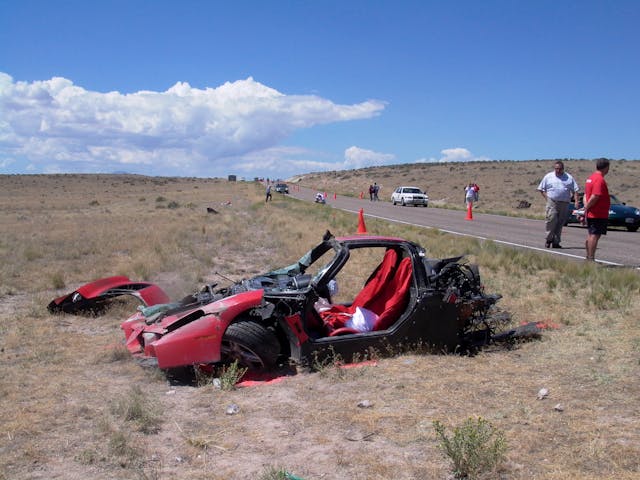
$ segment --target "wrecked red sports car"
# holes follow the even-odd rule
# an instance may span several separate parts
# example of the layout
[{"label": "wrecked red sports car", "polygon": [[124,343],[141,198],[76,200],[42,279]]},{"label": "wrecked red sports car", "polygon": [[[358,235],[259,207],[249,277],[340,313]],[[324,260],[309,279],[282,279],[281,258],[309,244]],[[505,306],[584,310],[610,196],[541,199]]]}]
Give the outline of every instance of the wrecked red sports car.
[{"label": "wrecked red sports car", "polygon": [[253,370],[264,370],[291,363],[311,366],[316,362],[339,356],[345,362],[361,359],[374,352],[381,353],[417,345],[450,351],[490,341],[497,323],[503,323],[506,318],[493,308],[500,296],[484,294],[477,267],[463,262],[461,257],[446,259],[429,259],[422,247],[413,242],[397,238],[363,235],[336,238],[327,232],[322,241],[294,264],[220,288],[210,285],[178,302],[142,308],[122,324],[128,349],[136,356],[156,360],[162,370],[191,365],[212,364],[237,361]]}]

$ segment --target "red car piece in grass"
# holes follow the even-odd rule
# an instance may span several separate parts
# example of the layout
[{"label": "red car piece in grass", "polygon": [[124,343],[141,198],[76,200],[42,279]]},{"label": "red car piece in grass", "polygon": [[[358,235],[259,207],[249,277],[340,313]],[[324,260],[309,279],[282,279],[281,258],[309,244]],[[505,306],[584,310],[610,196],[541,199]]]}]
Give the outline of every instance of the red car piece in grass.
[{"label": "red car piece in grass", "polygon": [[123,295],[131,295],[138,299],[143,305],[148,306],[169,302],[169,297],[159,286],[146,282],[135,282],[124,276],[113,276],[93,281],[80,287],[75,291],[57,298],[49,303],[48,310],[52,313],[67,313],[98,312],[104,309],[113,298]]}]

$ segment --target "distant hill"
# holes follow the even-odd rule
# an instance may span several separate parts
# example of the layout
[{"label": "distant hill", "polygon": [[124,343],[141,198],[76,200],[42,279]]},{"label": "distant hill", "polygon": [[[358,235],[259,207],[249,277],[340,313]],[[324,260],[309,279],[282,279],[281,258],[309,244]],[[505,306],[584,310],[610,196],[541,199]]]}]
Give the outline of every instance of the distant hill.
[{"label": "distant hill", "polygon": [[[539,216],[544,214],[544,200],[536,189],[543,176],[553,170],[554,160],[531,160],[527,161],[504,161],[406,164],[374,167],[352,170],[310,173],[294,177],[301,184],[321,191],[359,197],[361,191],[367,196],[368,185],[377,182],[381,187],[380,199],[388,201],[391,193],[399,185],[417,186],[427,191],[431,204],[464,209],[464,188],[470,181],[480,185],[480,200],[476,206],[478,211]],[[611,169],[606,178],[611,193],[617,195],[620,200],[640,208],[640,160],[612,160]],[[595,169],[595,160],[563,160],[567,172],[574,176],[582,189],[587,178]],[[529,209],[517,208],[521,201],[532,203]]]}]

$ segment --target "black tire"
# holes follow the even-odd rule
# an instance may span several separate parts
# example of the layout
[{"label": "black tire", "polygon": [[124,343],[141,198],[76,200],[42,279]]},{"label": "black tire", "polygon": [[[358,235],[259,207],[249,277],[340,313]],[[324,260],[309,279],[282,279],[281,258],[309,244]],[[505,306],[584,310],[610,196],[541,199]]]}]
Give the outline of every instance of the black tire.
[{"label": "black tire", "polygon": [[394,206],[397,204],[397,203],[394,199],[392,202]]},{"label": "black tire", "polygon": [[271,331],[261,324],[251,321],[243,320],[230,324],[222,338],[221,351],[222,362],[232,362],[237,360],[239,364],[254,371],[268,370],[275,365],[280,353],[280,346],[276,335]]},{"label": "black tire", "polygon": [[639,226],[628,226],[626,227],[628,231],[632,232],[636,232],[639,228]]}]

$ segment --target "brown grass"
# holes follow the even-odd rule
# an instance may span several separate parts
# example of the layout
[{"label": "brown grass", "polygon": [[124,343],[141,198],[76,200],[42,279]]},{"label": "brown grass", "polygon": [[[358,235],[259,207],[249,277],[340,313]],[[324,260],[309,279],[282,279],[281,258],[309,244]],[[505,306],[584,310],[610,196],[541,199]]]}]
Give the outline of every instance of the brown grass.
[{"label": "brown grass", "polygon": [[[136,306],[126,302],[100,317],[50,316],[45,307],[51,299],[93,279],[117,273],[155,281],[176,299],[195,290],[201,283],[221,280],[216,271],[236,279],[289,263],[318,241],[327,228],[340,235],[355,231],[357,217],[274,195],[274,202],[265,206],[262,186],[207,179],[175,179],[98,175],[0,176],[0,402],[0,479],[26,478],[105,479],[115,478],[254,479],[270,467],[281,467],[308,480],[332,478],[369,479],[450,478],[450,465],[438,448],[431,422],[438,419],[448,427],[459,426],[466,418],[481,416],[505,433],[509,446],[506,463],[495,476],[512,479],[633,479],[640,474],[640,337],[637,329],[640,285],[637,273],[582,265],[425,230],[390,225],[376,220],[366,221],[369,232],[404,236],[424,244],[433,257],[467,252],[480,263],[487,290],[504,294],[502,305],[519,321],[547,320],[561,325],[538,341],[518,345],[510,350],[494,346],[473,357],[410,354],[380,360],[374,365],[334,372],[329,366],[323,374],[301,374],[276,384],[227,392],[211,387],[171,387],[157,370],[142,368],[123,351],[119,324]],[[551,390],[548,399],[536,400],[536,394],[542,386]],[[491,202],[491,188],[482,188],[481,201]],[[230,403],[240,406],[237,415],[224,414]],[[206,206],[216,207],[220,214],[206,214]],[[611,172],[612,181],[620,171],[617,162]],[[369,400],[371,408],[357,407],[362,400]],[[139,412],[146,404],[149,418]]]}]

